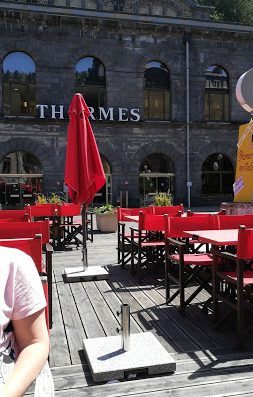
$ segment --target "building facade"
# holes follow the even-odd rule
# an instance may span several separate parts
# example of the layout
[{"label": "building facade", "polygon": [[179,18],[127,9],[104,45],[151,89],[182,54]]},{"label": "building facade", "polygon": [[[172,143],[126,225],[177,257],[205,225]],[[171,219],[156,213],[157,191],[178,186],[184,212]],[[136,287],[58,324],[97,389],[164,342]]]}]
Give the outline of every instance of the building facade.
[{"label": "building facade", "polygon": [[1,70],[0,99],[0,199],[3,206],[16,207],[32,201],[37,192],[63,192],[63,185],[68,119],[67,110],[74,92],[81,92],[91,110],[91,122],[107,177],[107,184],[97,196],[94,203],[112,202],[131,206],[148,205],[156,192],[171,192],[176,203],[182,202],[189,205],[198,205],[232,200],[239,125],[249,120],[249,116],[238,104],[235,95],[235,88],[239,77],[252,67],[252,26],[211,21],[210,16],[211,8],[200,6],[193,0],[19,0],[15,1],[0,1],[0,28],[1,32],[0,53]]}]

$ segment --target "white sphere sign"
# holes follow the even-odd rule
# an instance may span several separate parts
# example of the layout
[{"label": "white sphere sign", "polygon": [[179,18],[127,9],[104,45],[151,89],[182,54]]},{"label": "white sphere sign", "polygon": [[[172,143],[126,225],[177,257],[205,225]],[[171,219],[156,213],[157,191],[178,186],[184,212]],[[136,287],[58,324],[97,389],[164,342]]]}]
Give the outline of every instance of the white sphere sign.
[{"label": "white sphere sign", "polygon": [[236,97],[240,105],[248,112],[252,114],[253,114],[253,68],[243,74],[239,79],[236,86]]}]

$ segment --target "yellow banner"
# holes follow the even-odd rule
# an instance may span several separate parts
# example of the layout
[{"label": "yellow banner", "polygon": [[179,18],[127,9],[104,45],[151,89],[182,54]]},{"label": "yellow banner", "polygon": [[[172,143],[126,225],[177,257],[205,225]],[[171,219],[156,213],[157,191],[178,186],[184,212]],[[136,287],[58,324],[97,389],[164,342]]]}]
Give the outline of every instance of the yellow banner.
[{"label": "yellow banner", "polygon": [[234,202],[253,202],[253,119],[247,124],[241,125],[239,128],[239,135],[237,147],[237,155],[236,172],[235,183],[233,184],[234,196]]}]

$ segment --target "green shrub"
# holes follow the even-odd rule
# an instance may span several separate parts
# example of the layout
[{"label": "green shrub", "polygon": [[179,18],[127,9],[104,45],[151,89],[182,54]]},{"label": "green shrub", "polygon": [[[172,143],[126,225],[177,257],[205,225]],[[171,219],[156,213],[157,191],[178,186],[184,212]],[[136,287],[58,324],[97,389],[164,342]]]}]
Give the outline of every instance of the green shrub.
[{"label": "green shrub", "polygon": [[156,206],[172,206],[173,204],[173,198],[171,193],[169,192],[167,193],[160,193],[154,196],[153,205]]},{"label": "green shrub", "polygon": [[48,204],[48,203],[52,204],[56,204],[61,205],[65,201],[64,198],[54,193],[48,194],[50,195],[46,195],[39,193],[37,194],[36,203],[39,204]]},{"label": "green shrub", "polygon": [[98,214],[103,214],[108,215],[116,213],[116,207],[115,207],[111,204],[108,203],[102,206],[98,207],[96,207],[94,208],[94,212]]}]

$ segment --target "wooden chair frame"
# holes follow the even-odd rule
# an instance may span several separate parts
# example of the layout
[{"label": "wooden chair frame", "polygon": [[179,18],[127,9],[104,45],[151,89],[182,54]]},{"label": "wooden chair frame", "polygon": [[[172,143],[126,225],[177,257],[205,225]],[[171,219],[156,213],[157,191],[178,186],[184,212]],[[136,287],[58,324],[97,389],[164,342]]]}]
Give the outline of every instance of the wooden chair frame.
[{"label": "wooden chair frame", "polygon": [[[238,238],[237,253],[233,254],[213,248],[212,251],[214,258],[214,262],[212,275],[213,293],[213,302],[215,327],[218,328],[228,317],[232,312],[236,311],[237,333],[237,347],[242,348],[244,344],[245,336],[253,326],[246,327],[245,320],[245,315],[248,305],[253,302],[250,297],[253,291],[253,272],[251,267],[253,260],[253,229],[246,229],[245,225],[240,225],[238,233]],[[220,320],[219,307],[219,301],[221,301],[231,308]]]},{"label": "wooden chair frame", "polygon": [[139,217],[139,224],[138,229],[131,227],[131,268],[132,274],[137,274],[140,280],[142,271],[145,268],[149,268],[152,264],[152,268],[155,264],[156,268],[160,264],[164,264],[165,244],[164,239],[165,223],[165,219],[163,215],[159,215],[145,214],[140,210]]}]

